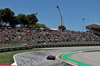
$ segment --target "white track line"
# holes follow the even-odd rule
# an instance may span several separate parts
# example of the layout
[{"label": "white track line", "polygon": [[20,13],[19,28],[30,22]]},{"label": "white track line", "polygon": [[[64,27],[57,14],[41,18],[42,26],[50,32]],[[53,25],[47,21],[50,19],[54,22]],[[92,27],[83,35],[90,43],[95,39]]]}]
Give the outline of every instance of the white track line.
[{"label": "white track line", "polygon": [[15,62],[10,65],[14,66],[18,66],[17,65],[15,58],[16,55],[13,56],[14,61]]}]

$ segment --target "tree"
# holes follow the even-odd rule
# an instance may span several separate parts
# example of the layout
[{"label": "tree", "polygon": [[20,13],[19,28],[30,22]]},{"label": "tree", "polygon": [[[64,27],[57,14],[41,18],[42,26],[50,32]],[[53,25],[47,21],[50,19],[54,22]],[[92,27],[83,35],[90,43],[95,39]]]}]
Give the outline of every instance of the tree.
[{"label": "tree", "polygon": [[34,24],[33,25],[38,22],[38,19],[37,19],[35,14],[30,14],[32,15],[27,15],[28,25]]},{"label": "tree", "polygon": [[18,14],[20,15],[16,16],[16,18],[18,22],[18,23],[22,25],[23,24],[24,25],[28,24],[27,17],[26,18],[25,14]]},{"label": "tree", "polygon": [[[63,26],[62,31],[66,30],[66,28],[67,27]],[[61,26],[58,26],[58,29],[61,30]]]},{"label": "tree", "polygon": [[9,23],[12,27],[11,23],[12,23],[14,19],[14,15],[15,13],[8,8],[4,8],[6,9],[0,9],[0,22],[7,23]]},{"label": "tree", "polygon": [[37,23],[32,27],[37,28],[41,28],[41,27],[45,29],[49,29],[45,24],[41,24]]},{"label": "tree", "polygon": [[3,22],[8,23],[9,22],[10,24],[10,22],[13,18],[15,13],[8,8],[4,8],[6,9],[1,9],[0,12],[0,18]]},{"label": "tree", "polygon": [[[2,23],[8,23],[11,27],[15,27],[17,25],[15,24],[20,24],[25,26],[26,25],[30,26],[28,25],[34,25],[37,21],[38,23],[38,19],[37,19],[35,14],[27,15],[27,16],[24,14],[19,14],[18,16],[14,16],[15,13],[8,8],[4,8],[6,9],[0,9],[0,23],[4,22]],[[37,14],[37,13],[36,12],[36,14]]]},{"label": "tree", "polygon": [[0,22],[4,20],[2,20],[3,16],[3,9],[0,9]]},{"label": "tree", "polygon": [[15,26],[19,24],[19,23],[16,16],[14,16],[11,21],[9,25],[14,28],[17,27]]},{"label": "tree", "polygon": [[33,14],[25,16],[25,14],[19,14],[17,17],[18,22],[23,26],[26,27],[24,26],[30,27],[30,25],[35,25],[36,22],[38,22],[38,20],[35,15],[36,14]]}]

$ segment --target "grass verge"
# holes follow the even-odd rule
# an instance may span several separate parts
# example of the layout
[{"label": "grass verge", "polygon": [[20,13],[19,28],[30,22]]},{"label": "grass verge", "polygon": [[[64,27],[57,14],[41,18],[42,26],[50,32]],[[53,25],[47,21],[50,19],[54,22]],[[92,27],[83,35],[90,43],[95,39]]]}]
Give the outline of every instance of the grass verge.
[{"label": "grass verge", "polygon": [[22,50],[16,51],[6,52],[0,53],[0,65],[9,65],[13,63],[14,62],[13,57],[15,54],[25,52],[36,51],[45,50],[43,49],[31,49],[29,50]]},{"label": "grass verge", "polygon": [[87,52],[100,52],[100,50],[92,50],[90,51],[84,51]]}]

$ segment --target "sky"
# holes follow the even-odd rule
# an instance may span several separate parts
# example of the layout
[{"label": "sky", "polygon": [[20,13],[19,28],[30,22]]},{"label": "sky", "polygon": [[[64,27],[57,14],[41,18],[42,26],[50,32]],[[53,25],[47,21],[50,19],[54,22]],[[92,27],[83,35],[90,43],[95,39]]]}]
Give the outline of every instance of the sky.
[{"label": "sky", "polygon": [[[12,10],[15,14],[16,17],[19,14],[23,14],[30,15],[28,14],[39,13],[36,15],[39,20],[37,23],[44,24],[48,27],[51,28],[55,28],[53,27],[58,28],[61,24],[61,19],[58,9],[55,7],[58,5],[60,9],[63,19],[64,25],[65,26],[67,30],[79,31],[83,31],[83,26],[84,28],[84,31],[86,31],[85,26],[96,23],[96,24],[100,24],[100,0],[0,0],[0,9],[8,8]],[[84,21],[81,19],[85,18],[85,20]],[[83,25],[84,22],[84,26]]]}]

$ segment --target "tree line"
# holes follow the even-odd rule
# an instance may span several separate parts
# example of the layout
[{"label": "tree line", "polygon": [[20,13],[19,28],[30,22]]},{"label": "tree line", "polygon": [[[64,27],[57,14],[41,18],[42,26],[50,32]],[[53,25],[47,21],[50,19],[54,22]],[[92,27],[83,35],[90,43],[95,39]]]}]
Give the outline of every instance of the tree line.
[{"label": "tree line", "polygon": [[15,14],[12,10],[11,12],[11,9],[7,8],[3,9],[0,9],[0,23],[10,23],[8,24],[12,27],[16,27],[16,25],[21,24],[21,27],[23,24],[23,26],[27,25],[27,26],[31,25],[35,25],[38,21],[38,17],[37,19],[36,14],[24,15],[26,14],[18,14],[16,17]]}]

